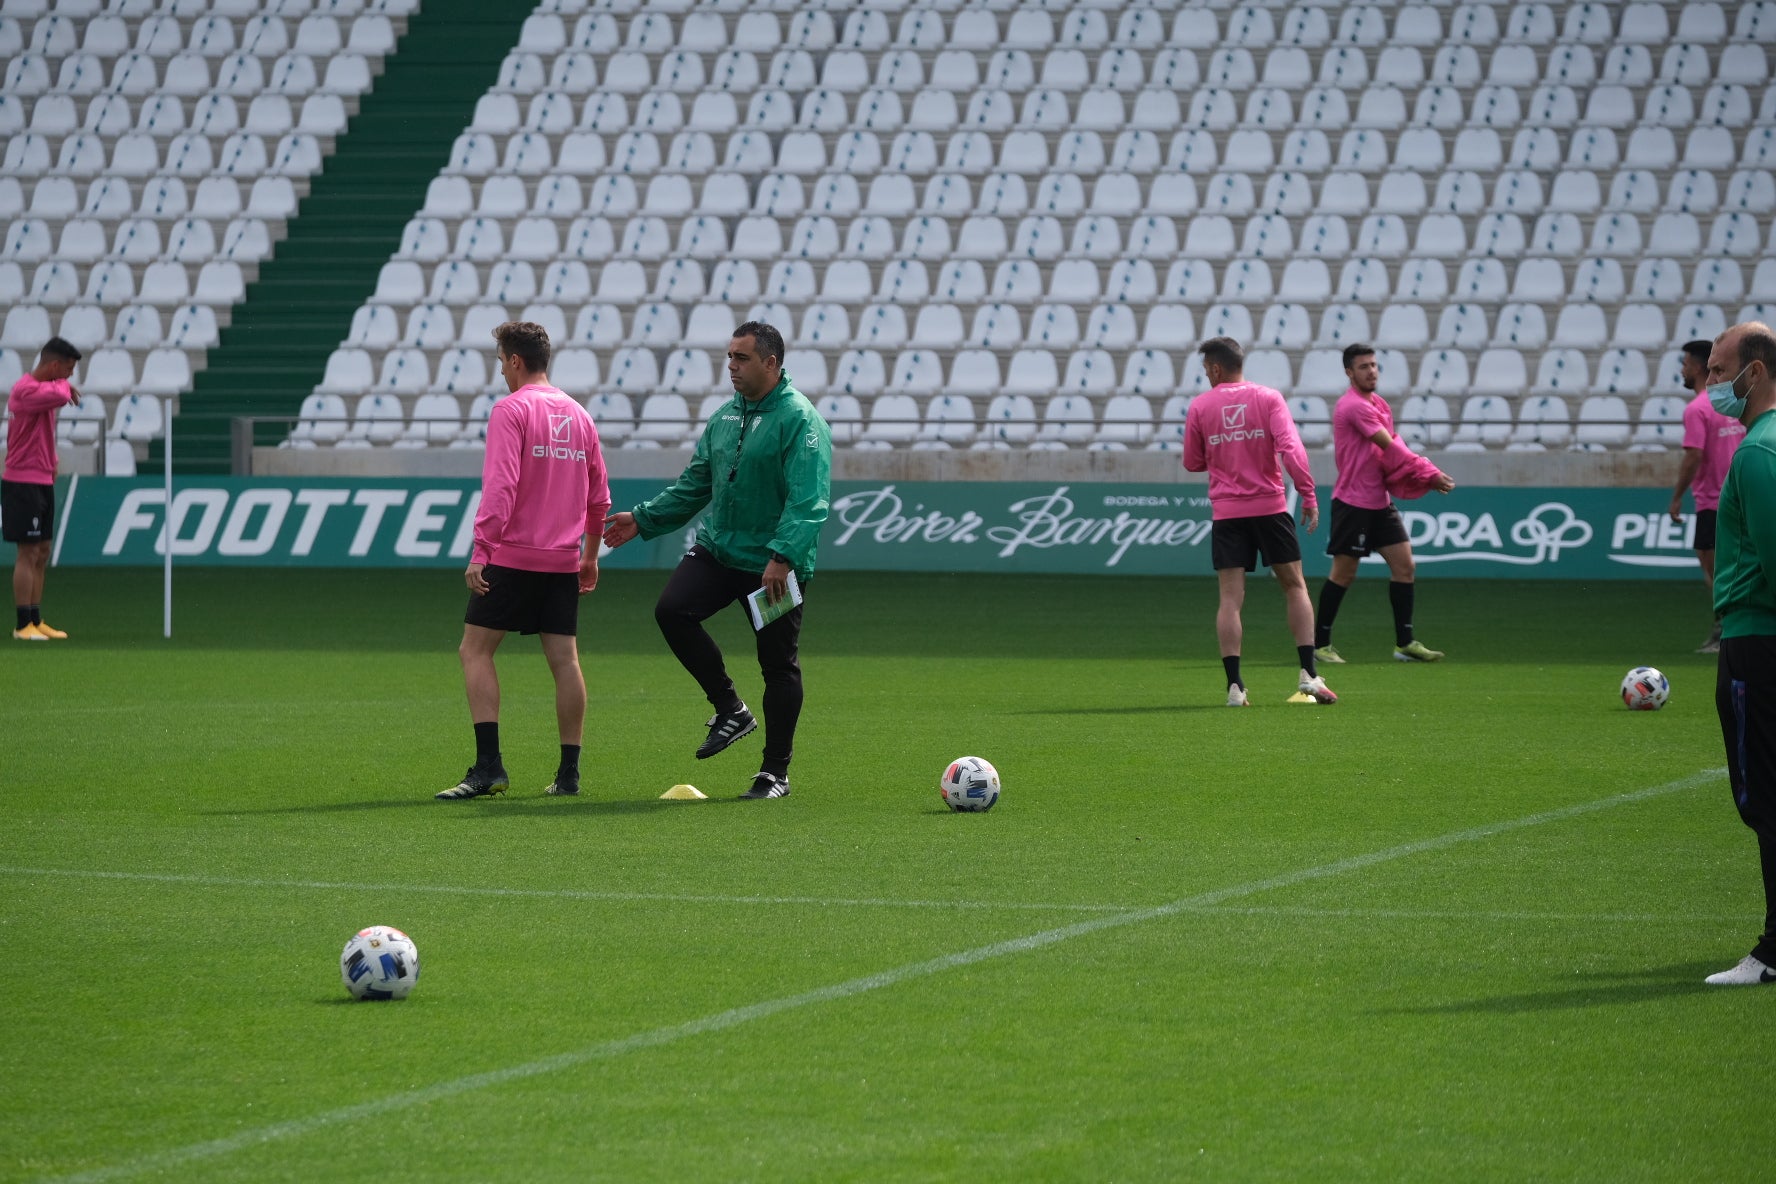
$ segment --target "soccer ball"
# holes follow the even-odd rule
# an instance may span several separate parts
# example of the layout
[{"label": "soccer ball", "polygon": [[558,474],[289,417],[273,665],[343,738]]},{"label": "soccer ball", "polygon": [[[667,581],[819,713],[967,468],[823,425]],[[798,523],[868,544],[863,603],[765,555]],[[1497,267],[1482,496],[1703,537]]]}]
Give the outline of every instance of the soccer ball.
[{"label": "soccer ball", "polygon": [[999,774],[992,764],[980,757],[964,756],[951,763],[940,778],[940,794],[951,810],[961,812],[983,812],[990,809],[999,799],[1001,786]]},{"label": "soccer ball", "polygon": [[340,964],[342,980],[353,997],[362,1000],[388,1000],[405,998],[416,985],[420,967],[418,951],[413,941],[403,931],[387,926],[371,926],[360,931],[347,942],[341,955]]},{"label": "soccer ball", "polygon": [[1628,709],[1646,711],[1659,709],[1667,702],[1670,692],[1669,680],[1658,670],[1648,666],[1638,666],[1627,673],[1621,684],[1621,695]]}]

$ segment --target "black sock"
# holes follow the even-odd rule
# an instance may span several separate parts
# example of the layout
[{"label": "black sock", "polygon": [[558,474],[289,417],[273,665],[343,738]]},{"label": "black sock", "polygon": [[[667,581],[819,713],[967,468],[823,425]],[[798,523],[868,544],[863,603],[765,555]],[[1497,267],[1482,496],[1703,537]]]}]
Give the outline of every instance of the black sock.
[{"label": "black sock", "polygon": [[1227,680],[1229,686],[1237,685],[1243,687],[1243,683],[1240,674],[1240,655],[1223,656],[1222,660],[1226,674]]},{"label": "black sock", "polygon": [[501,768],[501,757],[499,743],[498,722],[474,723],[477,756],[476,761],[477,766],[489,768]]},{"label": "black sock", "polygon": [[1318,675],[1315,664],[1314,646],[1310,645],[1296,646],[1301,667],[1310,677]]},{"label": "black sock", "polygon": [[42,625],[41,605],[33,605],[30,607],[31,615],[31,620],[34,625]]},{"label": "black sock", "polygon": [[581,745],[562,744],[559,771],[572,773],[577,775],[579,768],[579,759],[581,751]]},{"label": "black sock", "polygon": [[766,759],[761,762],[760,772],[772,774],[782,780],[787,782],[788,762]]},{"label": "black sock", "polygon": [[1414,583],[1391,582],[1389,586],[1389,597],[1394,617],[1397,647],[1410,644],[1414,639],[1413,631]]},{"label": "black sock", "polygon": [[1315,643],[1316,648],[1322,648],[1331,644],[1332,629],[1343,598],[1348,589],[1327,578],[1322,587],[1317,608]]},{"label": "black sock", "polygon": [[32,623],[32,610],[30,606],[17,606],[17,621],[16,630],[22,630]]}]

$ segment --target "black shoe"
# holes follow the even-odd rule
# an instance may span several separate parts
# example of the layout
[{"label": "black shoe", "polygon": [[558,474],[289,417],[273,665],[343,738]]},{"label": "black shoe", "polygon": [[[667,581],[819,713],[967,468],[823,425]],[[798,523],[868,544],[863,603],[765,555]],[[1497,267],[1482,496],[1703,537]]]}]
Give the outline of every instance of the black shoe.
[{"label": "black shoe", "polygon": [[736,712],[718,712],[706,724],[709,730],[706,739],[698,748],[695,755],[697,759],[705,759],[719,753],[734,742],[755,730],[757,726],[756,718],[742,703]]},{"label": "black shoe", "polygon": [[762,771],[755,776],[750,788],[739,796],[743,799],[762,799],[787,797],[790,793],[790,786],[786,777],[781,777]]},{"label": "black shoe", "polygon": [[558,771],[554,780],[546,789],[545,793],[550,796],[576,796],[580,793],[579,774],[577,769],[572,771],[562,770]]},{"label": "black shoe", "polygon": [[504,793],[509,786],[509,779],[502,767],[488,770],[476,766],[469,769],[459,784],[435,795],[437,800],[462,800]]}]

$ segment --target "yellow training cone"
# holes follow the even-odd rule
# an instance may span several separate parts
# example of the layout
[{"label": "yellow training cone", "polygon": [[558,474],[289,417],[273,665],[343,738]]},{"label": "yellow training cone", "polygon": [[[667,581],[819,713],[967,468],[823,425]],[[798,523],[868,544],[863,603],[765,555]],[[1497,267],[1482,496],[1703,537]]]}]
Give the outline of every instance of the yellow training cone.
[{"label": "yellow training cone", "polygon": [[686,784],[679,784],[672,787],[660,796],[661,800],[706,800],[707,796],[692,785]]}]

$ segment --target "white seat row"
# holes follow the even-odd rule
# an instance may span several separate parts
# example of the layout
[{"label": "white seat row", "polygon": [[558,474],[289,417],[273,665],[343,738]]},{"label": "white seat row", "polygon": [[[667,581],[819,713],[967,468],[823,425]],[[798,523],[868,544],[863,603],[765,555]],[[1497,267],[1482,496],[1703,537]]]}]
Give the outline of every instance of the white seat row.
[{"label": "white seat row", "polygon": [[267,89],[294,97],[317,91],[341,95],[360,95],[371,86],[370,59],[359,53],[343,53],[322,59],[289,52],[266,64],[254,55],[236,52],[216,61],[213,72],[210,59],[188,52],[166,60],[164,72],[156,58],[133,52],[116,59],[107,75],[96,56],[82,53],[62,59],[57,74],[52,78],[49,61],[41,55],[27,53],[11,60],[6,67],[4,91],[19,96],[38,96],[54,91],[78,96],[106,91],[138,97],[162,91],[185,96],[199,95],[213,90],[239,97],[251,97]]},{"label": "white seat row", "polygon": [[192,303],[212,307],[230,307],[244,296],[244,277],[240,263],[212,258],[199,266],[165,258],[143,264],[140,269],[122,259],[105,259],[83,269],[69,260],[50,260],[36,265],[28,278],[18,262],[0,261],[0,306],[29,303],[57,307],[75,302],[112,308],[133,303],[170,308]]},{"label": "white seat row", "polygon": [[[459,174],[433,178],[418,218],[463,221],[477,216],[511,221],[533,216],[566,221],[588,209],[607,219],[641,213],[664,218],[760,215],[786,220],[807,213],[840,218],[871,215],[900,220],[922,213],[957,220],[973,215],[1005,219],[1035,210],[1067,220],[1084,214],[1186,216],[1200,211],[1243,217],[1262,212],[1286,215],[1451,212],[1460,214],[1622,211],[1639,214],[1669,211],[1702,215],[1721,208],[1765,215],[1776,209],[1776,175],[1768,168],[1735,170],[1723,180],[1714,171],[1679,169],[1663,186],[1651,170],[1568,168],[1551,176],[1517,168],[1483,178],[1475,169],[1455,169],[1433,174],[1392,170],[1373,179],[1355,172],[1332,172],[1315,180],[1300,172],[1190,174],[1167,172],[1146,179],[1129,173],[1046,173],[1033,182],[1015,174],[993,174],[981,179],[940,171],[919,184],[900,173],[861,178],[847,173],[824,173],[812,180],[774,172],[754,181],[738,173],[713,172],[696,183],[691,175],[664,172],[647,179],[645,188],[626,176],[600,177],[585,185],[575,176],[556,172],[536,179],[497,173],[476,184]],[[0,213],[23,212],[23,189],[0,178]],[[58,211],[67,209],[65,188],[52,196]],[[122,216],[115,199],[108,208]]]},{"label": "white seat row", "polygon": [[293,36],[285,17],[262,13],[237,21],[226,15],[207,13],[185,24],[176,16],[161,12],[141,18],[133,29],[122,15],[106,14],[78,19],[58,13],[36,19],[29,35],[28,52],[58,60],[80,51],[101,58],[115,58],[132,51],[154,58],[168,58],[184,50],[209,58],[221,58],[237,51],[263,58],[275,58],[292,51],[323,58],[343,51],[380,56],[393,50],[395,33],[390,17],[380,14],[358,16],[342,29],[340,20],[332,15],[310,15],[297,20]]},{"label": "white seat row", "polygon": [[[1252,344],[1295,350],[1367,340],[1411,351],[1439,345],[1475,349],[1489,344],[1536,350],[1550,344],[1596,351],[1607,346],[1636,349],[1717,336],[1733,306],[1714,301],[1686,302],[1669,317],[1667,304],[1643,301],[1621,305],[1611,317],[1599,303],[1542,304],[1522,301],[1502,304],[1493,312],[1476,303],[1386,303],[1373,318],[1361,303],[1329,302],[1315,319],[1301,303],[1244,304],[1203,293],[1203,303],[1157,303],[1141,308],[1125,303],[1098,303],[1083,311],[1072,304],[1040,304],[1027,312],[1009,303],[978,303],[971,313],[952,303],[925,303],[913,314],[903,305],[871,304],[860,310],[855,322],[844,304],[809,303],[797,318],[785,304],[754,303],[755,318],[779,323],[803,347],[830,350],[851,345],[934,349],[1099,346],[1120,350],[1138,345],[1165,349],[1222,334]],[[730,303],[700,303],[682,315],[678,305],[659,302],[638,304],[627,318],[617,304],[589,303],[576,309],[543,300],[525,304],[517,318],[542,324],[556,343],[607,349],[617,345],[723,347],[737,318]],[[428,302],[400,315],[389,305],[368,304],[356,310],[346,344],[376,350],[402,346],[434,351],[457,346],[480,349],[517,304],[479,303],[464,310],[460,328],[450,307]],[[1738,307],[1733,321],[1768,319],[1776,303],[1776,295]]]},{"label": "white seat row", "polygon": [[100,220],[80,218],[65,223],[58,238],[53,239],[47,223],[39,219],[26,218],[13,221],[8,229],[0,260],[32,263],[54,258],[85,264],[108,258],[144,264],[167,257],[178,262],[202,263],[214,258],[241,263],[257,263],[270,255],[273,239],[266,219],[239,217],[219,226],[207,220],[187,216],[168,225],[163,236],[161,224],[152,219],[129,218],[117,223],[113,232]]},{"label": "white seat row", "polygon": [[[1625,85],[1592,87],[1582,109],[1573,87],[1539,87],[1522,99],[1514,88],[1483,86],[1467,101],[1456,88],[1442,84],[1422,87],[1411,101],[1397,85],[1371,85],[1352,98],[1335,88],[1315,87],[1302,94],[1299,107],[1285,89],[1266,86],[1247,90],[1242,104],[1233,88],[1148,87],[1130,92],[1107,88],[1086,89],[1075,95],[1050,87],[1028,90],[1019,103],[1008,90],[988,88],[959,93],[945,89],[921,89],[905,102],[892,90],[867,90],[852,103],[838,90],[822,88],[802,92],[799,101],[787,88],[756,89],[742,108],[734,93],[703,90],[686,106],[679,94],[653,90],[637,97],[633,109],[623,93],[594,90],[577,103],[563,91],[542,91],[522,106],[514,93],[490,93],[479,100],[468,132],[506,137],[522,131],[561,136],[575,129],[616,135],[632,128],[655,136],[688,130],[717,133],[802,130],[833,132],[854,128],[883,134],[906,130],[946,133],[958,128],[988,132],[1146,129],[1169,133],[1181,126],[1220,131],[1241,127],[1286,130],[1298,126],[1333,131],[1349,127],[1397,130],[1410,125],[1454,130],[1466,126],[1513,129],[1520,125],[1562,128],[1580,124],[1621,129],[1637,126],[1686,128],[1697,121],[1710,126],[1743,127],[1776,114],[1776,91],[1764,90],[1760,105],[1746,85],[1716,82],[1697,94],[1677,83],[1650,87],[1638,103]],[[72,99],[58,121],[72,125]]]},{"label": "white seat row", "polygon": [[[82,403],[64,409],[57,418],[57,438],[62,444],[88,445],[97,443],[101,437],[133,443],[144,442],[160,437],[164,430],[164,411],[160,394],[175,392],[127,393],[117,398],[107,427],[106,400],[89,385],[82,387]],[[115,471],[108,464],[107,472]]]},{"label": "white seat row", "polygon": [[26,215],[49,223],[84,217],[111,224],[133,216],[165,222],[191,216],[219,222],[243,215],[284,220],[295,211],[296,193],[291,177],[264,174],[253,180],[243,203],[242,178],[225,175],[208,175],[188,186],[186,178],[162,174],[145,180],[138,197],[128,178],[105,174],[86,182],[84,198],[74,178],[49,176],[32,183],[29,203],[24,200],[24,188],[16,178],[0,178],[0,218]]},{"label": "white seat row", "polygon": [[[1371,48],[1389,44],[1434,46],[1448,42],[1488,46],[1501,40],[1540,44],[1560,40],[1589,44],[1665,44],[1674,33],[1665,4],[1632,1],[1621,9],[1619,18],[1602,2],[1564,6],[1564,22],[1547,3],[1515,4],[1502,22],[1489,4],[1461,4],[1446,16],[1432,4],[1406,4],[1389,14],[1377,5],[1351,5],[1340,10],[1297,4],[1278,17],[1265,7],[1243,6],[1221,19],[1216,13],[1192,5],[1169,21],[1151,5],[1129,6],[1114,18],[1095,8],[1074,8],[1057,17],[1041,8],[1021,7],[1002,15],[984,7],[970,6],[947,16],[926,7],[904,13],[894,31],[885,12],[869,9],[851,12],[840,20],[819,9],[799,11],[784,26],[772,12],[744,13],[730,22],[724,13],[689,12],[677,21],[658,11],[632,16],[623,35],[614,14],[592,11],[570,24],[559,14],[544,11],[527,18],[518,45],[523,51],[550,54],[573,50],[659,54],[680,50],[712,53],[731,45],[762,53],[784,46],[803,51],[852,50],[878,53],[895,46],[918,50],[1043,50],[1059,44],[1094,50],[1116,45],[1142,48],[1162,44],[1208,49],[1224,46],[1263,47],[1278,43],[1316,49],[1334,44]],[[1728,19],[1719,3],[1689,3],[1681,11],[1674,34],[1682,40],[1724,41],[1728,38]],[[1739,10],[1733,29],[1736,40],[1776,39],[1776,14],[1756,3]]]},{"label": "white seat row", "polygon": [[966,92],[987,83],[1019,92],[1040,86],[1072,93],[1094,87],[1128,92],[1152,85],[1188,91],[1207,83],[1243,90],[1256,84],[1295,92],[1314,85],[1349,91],[1377,84],[1417,88],[1427,82],[1467,89],[1486,83],[1525,91],[1546,84],[1587,87],[1597,82],[1639,88],[1662,82],[1701,87],[1716,82],[1760,86],[1768,76],[1768,60],[1761,46],[1741,43],[1722,48],[1717,59],[1703,43],[1679,42],[1666,46],[1657,63],[1645,45],[1617,45],[1605,52],[1601,65],[1590,46],[1564,43],[1551,48],[1544,63],[1533,44],[1504,45],[1483,55],[1472,45],[1444,45],[1429,56],[1419,47],[1391,44],[1375,52],[1373,68],[1366,49],[1342,45],[1320,52],[1317,70],[1305,48],[1287,47],[1269,50],[1261,65],[1248,49],[1221,50],[1204,59],[1193,50],[1171,47],[1146,56],[1141,49],[1112,48],[1092,55],[1077,49],[1053,50],[1038,60],[1025,51],[1004,50],[988,58],[967,51],[945,50],[928,60],[918,51],[892,50],[880,55],[873,69],[859,52],[827,53],[817,77],[809,54],[778,53],[763,64],[750,50],[728,49],[708,62],[696,51],[674,51],[655,61],[631,52],[605,57],[576,49],[551,57],[516,49],[503,61],[495,91],[523,95],[552,90],[578,96],[599,88],[631,96],[655,88],[682,94],[705,90],[744,94],[763,86],[808,89],[818,86],[848,94],[871,90],[908,96],[927,87]]},{"label": "white seat row", "polygon": [[58,92],[26,100],[12,94],[0,94],[0,135],[12,136],[27,130],[50,141],[83,130],[108,142],[133,130],[164,141],[188,130],[219,140],[240,131],[273,138],[298,130],[321,136],[338,135],[345,127],[346,111],[340,95],[312,94],[293,103],[288,94],[260,93],[247,100],[220,91],[188,97],[159,91],[136,102],[112,91],[81,100],[75,96]]},{"label": "white seat row", "polygon": [[[1181,375],[1173,359],[1182,348],[1175,340],[1162,346],[1118,351],[1122,360],[1106,348],[1014,348],[1002,363],[1003,348],[910,348],[898,352],[852,347],[833,355],[805,348],[791,350],[784,366],[808,392],[990,395],[1001,392],[1040,396],[1059,392],[1094,397],[1122,394],[1158,395],[1205,390],[1200,364],[1186,353]],[[1569,347],[1548,348],[1536,361],[1518,347],[1424,349],[1414,369],[1403,349],[1378,344],[1388,384],[1420,394],[1512,396],[1526,392],[1581,395],[1596,392],[1638,395],[1675,384],[1675,373],[1659,378],[1640,349],[1618,347],[1604,351],[1593,368],[1586,351]],[[730,389],[719,371],[715,349],[624,347],[603,354],[571,342],[556,350],[550,376],[563,390],[643,396],[658,392],[697,396]],[[469,395],[490,389],[485,343],[445,350],[434,368],[425,350],[408,347],[389,348],[378,363],[369,350],[348,346],[333,352],[317,392],[348,395],[379,392],[406,396],[427,391]],[[1261,342],[1248,358],[1247,377],[1292,394],[1325,396],[1340,393],[1346,385],[1338,348],[1282,350]],[[1659,374],[1676,368],[1674,351],[1659,359]]]},{"label": "white seat row", "polygon": [[[950,392],[922,397],[901,393],[871,395],[868,413],[855,393],[826,393],[815,402],[832,427],[835,443],[863,447],[1060,446],[1178,448],[1191,395],[1118,394],[1099,401],[1073,394],[1048,395],[1040,419],[1031,394],[1003,392],[978,396]],[[1649,398],[1641,402],[1638,424],[1628,401],[1617,395],[1591,396],[1580,401],[1576,425],[1568,401],[1554,394],[1516,400],[1489,394],[1467,398],[1458,424],[1443,395],[1406,397],[1397,417],[1402,435],[1416,447],[1472,451],[1501,446],[1511,449],[1634,447],[1659,451],[1681,445],[1683,400],[1671,397]],[[483,441],[487,416],[498,395],[476,396],[465,417],[459,397],[437,393],[418,396],[408,411],[398,396],[383,393],[358,396],[354,411],[340,394],[318,393],[306,399],[286,447],[477,446]],[[632,398],[622,393],[600,394],[584,400],[606,446],[653,448],[687,446],[695,441],[708,417],[733,396],[718,391],[694,400],[672,391]],[[1305,444],[1324,448],[1330,441],[1329,399],[1296,395],[1288,400]]]},{"label": "white seat row", "polygon": [[213,173],[252,179],[264,174],[305,178],[320,170],[323,152],[317,136],[307,132],[292,132],[279,137],[268,151],[264,136],[238,131],[217,141],[203,132],[181,132],[163,144],[152,134],[136,132],[117,137],[109,147],[96,133],[77,132],[62,139],[59,154],[52,159],[48,138],[34,133],[15,134],[8,142],[3,163],[7,174],[18,179],[56,175],[87,179],[103,174],[128,178],[146,178],[162,172],[188,178],[200,178]]},{"label": "white seat row", "polygon": [[[1028,258],[1002,259],[997,263],[958,257],[939,263],[899,257],[874,266],[862,259],[838,259],[818,269],[808,259],[779,259],[765,268],[749,259],[724,259],[706,270],[696,258],[673,257],[652,268],[638,259],[611,259],[598,269],[576,259],[556,260],[539,271],[528,261],[505,259],[484,270],[467,259],[448,259],[429,268],[405,259],[384,264],[370,302],[405,308],[424,303],[449,305],[596,302],[628,306],[650,300],[680,304],[768,300],[791,304],[1042,303],[1089,305],[1105,301],[1138,304],[1220,298],[1247,303],[1344,301],[1377,305],[1388,300],[1552,303],[1571,298],[1599,301],[1681,299],[1685,291],[1682,268],[1666,258],[1642,258],[1629,285],[1619,259],[1591,258],[1577,265],[1570,289],[1561,259],[1530,255],[1517,266],[1514,281],[1499,257],[1467,258],[1453,269],[1438,258],[1411,258],[1402,262],[1396,283],[1382,257],[1367,254],[1343,261],[1335,288],[1327,258],[1294,259],[1284,266],[1280,286],[1265,259],[1233,258],[1216,286],[1213,265],[1202,258],[1114,259],[1064,258],[1047,265]],[[1742,282],[1743,269],[1717,259],[1689,288],[1715,300],[1730,299]],[[1765,300],[1772,277],[1765,259],[1754,273],[1750,294]]]},{"label": "white seat row", "polygon": [[213,307],[191,303],[172,310],[164,320],[159,309],[153,305],[133,304],[122,307],[110,316],[100,306],[75,304],[62,311],[53,330],[49,309],[36,305],[12,305],[0,325],[0,344],[26,353],[41,346],[53,333],[64,338],[85,352],[106,343],[137,353],[165,346],[186,350],[205,350],[216,344],[219,336],[218,321]]},{"label": "white seat row", "polygon": [[333,392],[318,392],[305,398],[291,434],[279,447],[308,448],[325,445],[354,448],[388,445],[398,447],[424,447],[433,444],[477,448],[484,442],[486,419],[498,396],[489,392],[474,398],[466,417],[456,396],[440,393],[421,395],[415,402],[409,416],[398,397],[390,394],[368,394],[357,399],[355,415],[350,412],[343,397]]},{"label": "white seat row", "polygon": [[[1348,129],[1334,141],[1321,129],[1244,129],[1219,138],[1203,128],[1179,131],[1166,143],[1151,129],[1118,132],[1109,146],[1097,131],[1076,130],[1055,134],[1031,130],[1013,131],[998,139],[978,131],[958,131],[943,140],[925,131],[895,133],[886,143],[872,131],[850,130],[830,142],[824,132],[794,131],[777,137],[751,130],[731,133],[718,154],[707,132],[677,136],[664,151],[652,133],[625,133],[608,149],[599,133],[571,132],[556,145],[542,133],[516,132],[503,145],[486,133],[464,132],[455,142],[444,174],[481,178],[500,172],[539,177],[551,173],[625,180],[658,172],[780,173],[812,178],[832,171],[866,175],[884,172],[922,177],[941,172],[980,176],[997,173],[1034,177],[1056,170],[1081,174],[1234,171],[1263,174],[1278,169],[1317,175],[1332,170],[1374,174],[1393,170],[1429,172],[1447,169],[1557,171],[1565,160],[1567,167],[1718,170],[1776,167],[1776,124],[1754,126],[1738,136],[1728,127],[1697,126],[1680,137],[1669,127],[1635,127],[1621,144],[1614,129],[1585,127],[1572,132],[1570,152],[1552,128],[1523,129],[1507,144],[1493,128],[1465,128],[1448,140],[1438,128],[1409,128],[1393,137],[1373,129]],[[7,156],[38,172],[50,168],[46,142],[25,132],[9,141]]]},{"label": "white seat row", "polygon": [[211,14],[237,20],[267,15],[295,21],[316,13],[344,20],[365,13],[378,13],[393,17],[410,15],[418,10],[418,0],[5,0],[0,20],[32,21],[53,15],[76,20],[87,20],[107,14],[130,20],[143,20],[159,14],[185,20],[196,20]]},{"label": "white seat row", "polygon": [[[1636,258],[1648,252],[1666,256],[1755,256],[1763,245],[1756,216],[1736,211],[1715,216],[1707,233],[1695,214],[1666,212],[1647,218],[1619,211],[1597,215],[1588,235],[1577,213],[1558,211],[1538,215],[1531,224],[1516,213],[1487,213],[1473,220],[1454,213],[1428,213],[1408,219],[1395,213],[1372,213],[1360,221],[1337,214],[1317,214],[1298,220],[1277,213],[1246,217],[1242,232],[1226,214],[1200,214],[1182,223],[1165,215],[1089,215],[1073,220],[1070,234],[1053,215],[1028,215],[1016,220],[980,215],[952,219],[930,213],[908,217],[898,235],[885,215],[861,215],[844,223],[824,215],[804,215],[786,228],[781,216],[753,215],[737,222],[731,243],[723,221],[705,216],[684,219],[675,238],[666,218],[643,214],[618,225],[603,217],[578,217],[564,228],[553,218],[525,217],[513,224],[510,242],[500,217],[476,216],[458,223],[454,237],[442,219],[421,217],[408,222],[395,258],[434,263],[445,260],[550,262],[560,258],[661,260],[669,258],[774,260],[782,257],[819,263],[831,260],[1029,260],[1146,258],[1165,261],[1180,253],[1203,260],[1375,257],[1459,259],[1471,254],[1507,259],[1530,255]],[[1776,253],[1776,238],[1763,250]]]},{"label": "white seat row", "polygon": [[[106,347],[97,349],[84,358],[73,380],[85,398],[88,394],[108,398],[135,393],[162,396],[177,395],[191,388],[193,370],[189,355],[183,350],[171,347],[157,348],[140,357],[122,348]],[[33,357],[42,344],[40,340],[17,355]]]}]

